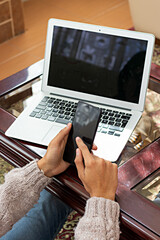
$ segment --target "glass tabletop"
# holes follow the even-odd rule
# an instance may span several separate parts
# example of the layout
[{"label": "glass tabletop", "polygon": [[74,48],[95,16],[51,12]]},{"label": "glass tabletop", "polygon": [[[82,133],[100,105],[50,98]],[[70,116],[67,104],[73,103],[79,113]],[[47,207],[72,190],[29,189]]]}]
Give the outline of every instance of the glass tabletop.
[{"label": "glass tabletop", "polygon": [[133,191],[135,191],[144,197],[148,199],[160,207],[160,169],[158,169],[158,170],[149,176],[136,186],[133,189]]},{"label": "glass tabletop", "polygon": [[[142,117],[133,132],[122,153],[119,159],[119,165],[121,165],[133,156],[140,150],[160,136],[160,95],[157,93],[148,89],[147,94],[144,112],[143,111]],[[40,77],[27,84],[23,86],[0,98],[0,107],[6,110],[15,116],[18,117],[21,112],[30,104],[34,96],[41,91],[41,77]]]}]

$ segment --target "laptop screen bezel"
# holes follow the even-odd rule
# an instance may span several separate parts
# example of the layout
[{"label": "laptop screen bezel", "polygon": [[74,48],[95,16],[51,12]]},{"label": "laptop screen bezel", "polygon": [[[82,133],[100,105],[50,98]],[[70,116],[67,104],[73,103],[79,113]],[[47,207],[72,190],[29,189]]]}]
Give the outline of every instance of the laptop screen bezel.
[{"label": "laptop screen bezel", "polygon": [[[47,93],[51,93],[72,98],[79,99],[96,103],[105,105],[109,105],[114,106],[120,108],[131,109],[137,111],[143,111],[144,107],[146,91],[147,90],[150,71],[152,57],[155,37],[151,34],[133,31],[128,30],[118,29],[101,26],[89,24],[56,19],[50,19],[48,23],[48,27],[47,34],[44,65],[42,83],[42,91]],[[119,100],[84,93],[66,89],[48,86],[48,79],[50,63],[52,44],[52,40],[53,36],[54,26],[65,27],[74,29],[83,30],[107,34],[110,34],[116,36],[120,36],[130,38],[143,40],[147,41],[146,57],[145,58],[144,69],[142,78],[142,82],[140,91],[139,102],[137,103],[127,102]]]}]

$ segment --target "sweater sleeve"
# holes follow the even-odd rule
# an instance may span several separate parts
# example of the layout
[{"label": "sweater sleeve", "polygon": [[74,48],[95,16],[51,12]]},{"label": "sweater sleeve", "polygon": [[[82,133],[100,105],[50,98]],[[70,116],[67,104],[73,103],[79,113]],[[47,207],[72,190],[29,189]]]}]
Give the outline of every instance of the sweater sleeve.
[{"label": "sweater sleeve", "polygon": [[84,216],[81,218],[75,230],[75,240],[83,240],[87,239],[94,240],[118,240],[119,238],[120,233],[119,226],[119,217],[120,209],[118,203],[115,202],[104,198],[92,197],[87,202]]},{"label": "sweater sleeve", "polygon": [[25,166],[21,168],[16,168],[12,170],[5,176],[5,180],[4,184],[0,185],[0,237],[12,228],[13,224],[17,222],[21,218],[31,209],[38,200],[41,192],[43,188],[51,182],[51,178],[46,177],[39,169],[37,164],[37,160],[35,160]]}]

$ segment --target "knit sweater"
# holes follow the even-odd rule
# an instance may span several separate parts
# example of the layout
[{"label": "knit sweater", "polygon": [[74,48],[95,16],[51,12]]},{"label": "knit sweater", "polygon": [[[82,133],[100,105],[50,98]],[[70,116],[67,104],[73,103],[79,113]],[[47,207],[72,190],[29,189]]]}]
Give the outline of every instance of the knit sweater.
[{"label": "knit sweater", "polygon": [[[12,228],[12,226],[30,210],[38,200],[42,189],[50,183],[52,179],[45,176],[38,168],[37,161],[33,161],[22,168],[16,168],[10,171],[5,177],[5,183],[0,186],[0,237],[4,235],[8,231]],[[102,198],[92,197],[87,201],[84,216],[80,220],[75,230],[75,239],[80,240],[84,239],[105,240],[109,239],[111,240],[115,240],[119,239],[119,206],[116,202],[106,199]]]}]

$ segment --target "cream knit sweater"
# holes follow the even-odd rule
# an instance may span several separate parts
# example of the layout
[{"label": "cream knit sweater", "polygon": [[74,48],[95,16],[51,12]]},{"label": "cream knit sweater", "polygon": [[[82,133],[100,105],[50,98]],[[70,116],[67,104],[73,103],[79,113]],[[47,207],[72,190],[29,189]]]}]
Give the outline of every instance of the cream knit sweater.
[{"label": "cream knit sweater", "polygon": [[[5,177],[5,183],[0,186],[0,237],[4,235],[8,231],[12,228],[13,224],[17,222],[21,218],[31,209],[38,200],[41,192],[45,186],[46,186],[53,180],[43,175],[43,174],[39,169],[37,165],[37,161],[33,161],[22,168],[12,169]],[[111,240],[115,240],[119,239],[119,205],[115,202],[107,199],[94,197],[88,200],[87,202],[84,216],[81,218],[75,230],[75,239],[79,240],[83,239],[90,240],[105,240],[109,239]]]}]

